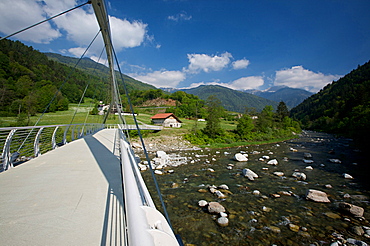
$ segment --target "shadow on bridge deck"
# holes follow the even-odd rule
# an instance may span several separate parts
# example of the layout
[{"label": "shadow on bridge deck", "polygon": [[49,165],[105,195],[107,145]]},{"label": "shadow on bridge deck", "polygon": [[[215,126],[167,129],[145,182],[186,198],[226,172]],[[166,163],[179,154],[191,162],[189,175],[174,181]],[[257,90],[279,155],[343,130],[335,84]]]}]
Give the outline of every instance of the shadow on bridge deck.
[{"label": "shadow on bridge deck", "polygon": [[118,154],[115,143],[115,129],[106,129],[95,134],[75,141],[32,160],[8,171],[0,173],[0,238],[2,245],[113,245],[123,245],[124,235],[124,207],[122,195],[121,172],[118,158],[114,154]]}]

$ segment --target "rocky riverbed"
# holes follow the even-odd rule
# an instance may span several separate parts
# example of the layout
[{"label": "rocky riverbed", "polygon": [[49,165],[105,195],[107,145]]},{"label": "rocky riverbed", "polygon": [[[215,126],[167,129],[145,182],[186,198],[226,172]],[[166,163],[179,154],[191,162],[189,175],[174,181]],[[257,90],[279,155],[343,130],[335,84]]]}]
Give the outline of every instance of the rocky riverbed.
[{"label": "rocky riverbed", "polygon": [[[194,149],[189,145],[181,145],[179,150],[166,149],[167,158],[175,157],[182,160],[181,165],[166,165],[158,166],[157,178],[160,185],[175,232],[181,235],[186,245],[366,245],[370,243],[370,199],[367,162],[358,151],[351,147],[351,141],[347,139],[339,139],[327,134],[311,132],[303,132],[302,136],[298,139],[276,144],[225,149]],[[143,176],[152,194],[153,200],[157,198],[153,183],[148,171],[143,171]],[[154,148],[151,154],[154,163],[160,163],[162,160],[156,160]],[[247,169],[255,174],[252,179],[247,176]],[[240,155],[244,156],[248,160],[238,161]],[[177,146],[172,143],[165,146]]]}]

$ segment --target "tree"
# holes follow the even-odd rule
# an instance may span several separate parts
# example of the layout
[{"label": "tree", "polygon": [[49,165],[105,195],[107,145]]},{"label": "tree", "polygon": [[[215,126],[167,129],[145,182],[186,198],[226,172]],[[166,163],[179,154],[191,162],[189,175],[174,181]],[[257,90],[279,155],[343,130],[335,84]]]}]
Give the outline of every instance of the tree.
[{"label": "tree", "polygon": [[241,139],[245,139],[250,140],[252,131],[255,127],[253,123],[253,120],[251,116],[246,112],[238,121],[238,126],[237,124],[236,132],[240,137]]},{"label": "tree", "polygon": [[272,128],[274,124],[273,117],[274,113],[273,112],[273,107],[270,105],[266,105],[258,117],[256,124],[257,129],[262,132],[267,132]]},{"label": "tree", "polygon": [[289,116],[289,111],[286,105],[283,101],[281,101],[278,106],[277,109],[276,114],[276,118],[277,116],[278,121],[282,121],[285,117]]},{"label": "tree", "polygon": [[209,96],[206,102],[206,103],[208,110],[208,114],[206,118],[207,124],[206,122],[206,126],[203,130],[203,133],[207,135],[207,136],[211,138],[215,138],[218,136],[222,135],[224,131],[221,127],[220,122],[220,118],[224,113],[224,109],[221,104],[221,102],[216,96],[212,95],[210,96]]}]

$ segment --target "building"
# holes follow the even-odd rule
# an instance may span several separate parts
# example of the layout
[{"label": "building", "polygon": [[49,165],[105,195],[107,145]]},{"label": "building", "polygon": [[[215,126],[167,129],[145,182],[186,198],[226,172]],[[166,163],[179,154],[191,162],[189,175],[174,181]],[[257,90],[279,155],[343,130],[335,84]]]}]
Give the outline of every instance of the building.
[{"label": "building", "polygon": [[177,128],[181,127],[181,125],[182,121],[177,118],[173,113],[160,113],[151,117],[152,122],[157,125],[161,125],[164,127],[177,127]]}]

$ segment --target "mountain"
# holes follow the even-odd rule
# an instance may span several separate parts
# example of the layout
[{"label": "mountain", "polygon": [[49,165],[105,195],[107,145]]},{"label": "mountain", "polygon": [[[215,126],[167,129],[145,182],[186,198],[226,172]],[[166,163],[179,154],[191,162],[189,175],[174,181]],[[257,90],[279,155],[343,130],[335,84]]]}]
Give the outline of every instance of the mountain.
[{"label": "mountain", "polygon": [[302,102],[307,98],[313,94],[313,93],[310,92],[305,90],[296,88],[292,88],[285,86],[275,86],[271,87],[266,90],[261,91],[257,90],[246,90],[245,92],[251,93],[251,94],[265,98],[276,102],[280,102],[282,101],[289,107],[287,108],[292,108],[296,106]]},{"label": "mountain", "polygon": [[230,111],[233,111],[243,113],[245,112],[246,107],[250,108],[254,108],[258,111],[262,111],[263,108],[268,105],[272,105],[275,108],[277,108],[278,102],[273,101],[247,93],[239,91],[216,85],[202,85],[196,88],[186,89],[180,89],[184,92],[198,96],[201,100],[206,100],[209,96],[214,95],[221,101],[224,108]]},{"label": "mountain", "polygon": [[[82,58],[77,67],[86,73],[106,79],[109,77],[109,68],[88,58]],[[123,77],[129,91],[134,90],[144,90],[157,89],[153,86],[134,79],[124,74],[123,73]],[[79,59],[58,54],[54,53],[43,53],[50,59],[66,65],[74,67]],[[120,78],[119,72],[116,72],[117,79],[121,79]]]},{"label": "mountain", "polygon": [[370,138],[370,133],[369,129],[370,123],[370,61],[369,61],[338,80],[326,86],[319,92],[313,95],[291,110],[291,115],[302,122],[305,128],[340,134],[354,139],[363,146],[368,146],[368,142]]}]

